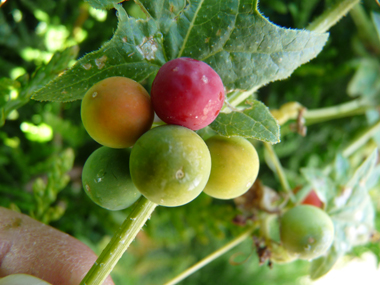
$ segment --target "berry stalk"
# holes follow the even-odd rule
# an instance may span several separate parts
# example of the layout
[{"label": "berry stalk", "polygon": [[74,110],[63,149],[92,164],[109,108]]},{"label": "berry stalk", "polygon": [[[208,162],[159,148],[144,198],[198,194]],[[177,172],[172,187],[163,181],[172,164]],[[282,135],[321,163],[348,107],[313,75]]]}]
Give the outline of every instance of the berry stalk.
[{"label": "berry stalk", "polygon": [[93,285],[102,284],[129,246],[151,215],[157,205],[142,196],[136,203],[132,211],[108,244],[92,267],[81,282],[80,285]]}]

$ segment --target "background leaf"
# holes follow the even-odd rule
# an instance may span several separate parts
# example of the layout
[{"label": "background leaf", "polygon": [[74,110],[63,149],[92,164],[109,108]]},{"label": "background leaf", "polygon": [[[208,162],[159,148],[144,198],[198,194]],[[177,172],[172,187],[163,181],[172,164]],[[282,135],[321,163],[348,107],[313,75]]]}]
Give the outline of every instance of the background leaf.
[{"label": "background leaf", "polygon": [[82,98],[88,88],[103,79],[113,76],[122,76],[127,77],[139,82],[150,76],[152,73],[157,72],[159,68],[165,61],[163,55],[162,46],[158,43],[162,41],[162,36],[157,29],[157,27],[152,20],[144,21],[129,17],[126,12],[121,6],[117,6],[119,19],[118,28],[111,41],[107,42],[100,50],[90,53],[81,59],[68,71],[48,84],[33,95],[33,99],[40,100],[62,101],[64,102],[77,100]]},{"label": "background leaf", "polygon": [[279,126],[274,118],[273,118],[268,109],[264,104],[256,100],[255,100],[250,103],[252,106],[241,111],[233,111],[230,113],[220,113],[214,122],[209,127],[219,134],[225,136],[239,136],[247,138],[251,138],[267,142],[274,144],[280,142],[280,135]]},{"label": "background leaf", "polygon": [[373,12],[371,13],[372,19],[374,24],[380,40],[380,14],[375,12]]},{"label": "background leaf", "polygon": [[93,7],[99,9],[109,9],[114,8],[114,5],[124,1],[126,0],[86,0],[84,1],[88,3]]}]

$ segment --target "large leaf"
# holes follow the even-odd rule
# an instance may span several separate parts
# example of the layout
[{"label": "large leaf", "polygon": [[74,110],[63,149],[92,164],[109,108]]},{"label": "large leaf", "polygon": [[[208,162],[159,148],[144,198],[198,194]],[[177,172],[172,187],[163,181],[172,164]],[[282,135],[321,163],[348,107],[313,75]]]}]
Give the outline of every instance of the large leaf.
[{"label": "large leaf", "polygon": [[252,138],[267,142],[274,144],[280,142],[280,130],[276,120],[273,118],[268,109],[263,103],[255,100],[251,102],[251,106],[241,111],[234,111],[230,113],[220,113],[216,120],[209,126],[216,132],[224,136],[239,136],[247,138]]},{"label": "large leaf", "polygon": [[322,49],[329,35],[300,30],[292,30],[279,27],[271,23],[257,11],[257,1],[239,0],[222,1],[218,0],[148,0],[136,1],[148,16],[145,20],[129,17],[121,6],[117,6],[119,21],[117,30],[113,38],[100,49],[83,57],[73,68],[37,92],[33,97],[38,100],[70,101],[82,98],[89,87],[106,77],[115,76],[126,76],[139,82],[155,73],[166,61],[183,56],[190,57],[207,62],[218,72],[228,90],[234,89],[249,90],[257,88],[270,82],[288,77],[297,67],[315,57]]}]

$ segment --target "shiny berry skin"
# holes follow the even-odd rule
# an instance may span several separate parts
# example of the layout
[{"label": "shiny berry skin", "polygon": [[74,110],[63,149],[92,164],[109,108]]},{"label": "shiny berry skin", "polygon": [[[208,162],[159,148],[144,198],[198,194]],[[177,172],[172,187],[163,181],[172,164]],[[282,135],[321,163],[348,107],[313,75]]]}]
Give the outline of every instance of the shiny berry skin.
[{"label": "shiny berry skin", "polygon": [[148,92],[138,83],[129,78],[121,77],[109,77],[97,83],[87,91],[82,101],[81,108],[81,116],[83,124],[89,135],[97,142],[105,146],[113,148],[126,148],[132,146],[140,136],[151,128],[154,117],[153,109]]},{"label": "shiny berry skin", "polygon": [[257,152],[251,143],[245,139],[240,137],[230,137],[230,138],[217,135],[205,140],[210,152],[212,163],[211,172],[209,180],[205,187],[204,192],[210,196],[220,199],[230,199],[238,197],[244,194],[253,184],[257,177],[259,169],[259,160]]},{"label": "shiny berry skin", "polygon": [[157,115],[160,119],[168,124],[180,125],[188,128],[192,130],[197,130],[205,127],[215,120],[223,105],[225,96],[223,83],[219,76],[210,66],[203,62],[189,58],[178,58],[168,62],[161,67],[153,82],[151,92],[151,96],[154,109]]},{"label": "shiny berry skin", "polygon": [[296,254],[298,258],[302,259],[311,260],[317,258],[325,253],[330,247],[334,239],[334,225],[330,217],[322,210],[316,207],[309,205],[298,205],[286,212],[280,219],[280,236],[283,247],[291,253]]},{"label": "shiny berry skin", "polygon": [[106,147],[100,147],[91,154],[85,163],[82,173],[82,181],[84,190],[93,202],[104,208],[111,210],[119,210],[127,208],[135,202],[141,195],[141,194],[134,185],[131,178],[129,168],[130,149],[114,149]]},{"label": "shiny berry skin", "polygon": [[164,206],[179,206],[188,203],[197,197],[201,193],[205,186],[209,177],[211,169],[211,159],[209,151],[204,141],[194,132],[184,127],[172,125],[165,125],[152,129],[143,135],[136,143],[132,149],[130,161],[131,176],[134,183],[138,189],[146,198],[155,203]]}]

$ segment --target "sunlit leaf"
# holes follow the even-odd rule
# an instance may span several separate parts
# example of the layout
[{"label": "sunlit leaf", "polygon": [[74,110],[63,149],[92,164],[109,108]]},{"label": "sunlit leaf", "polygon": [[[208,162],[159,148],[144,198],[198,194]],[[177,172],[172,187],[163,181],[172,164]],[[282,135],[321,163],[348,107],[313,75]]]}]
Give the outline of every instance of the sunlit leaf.
[{"label": "sunlit leaf", "polygon": [[294,30],[281,28],[271,23],[258,12],[256,1],[245,1],[231,0],[226,1],[208,0],[174,0],[136,1],[147,15],[146,20],[129,17],[121,6],[117,6],[119,21],[118,27],[112,39],[98,50],[85,56],[70,70],[37,92],[33,97],[38,100],[67,101],[81,99],[88,88],[104,78],[112,76],[125,76],[140,82],[156,72],[166,61],[179,57],[189,57],[204,61],[213,67],[221,77],[228,90],[237,89],[248,90],[262,86],[270,82],[288,77],[297,67],[315,57],[322,49],[329,34],[314,33],[304,30]]},{"label": "sunlit leaf", "polygon": [[273,118],[268,109],[263,103],[255,100],[251,102],[251,106],[241,111],[233,111],[230,113],[220,113],[214,122],[209,126],[217,133],[224,136],[239,136],[247,138],[251,138],[267,142],[274,144],[280,142],[280,135],[279,126],[274,118]]},{"label": "sunlit leaf", "polygon": [[109,9],[114,8],[114,5],[124,1],[126,0],[85,0],[85,2],[89,3],[91,6],[97,9]]}]

